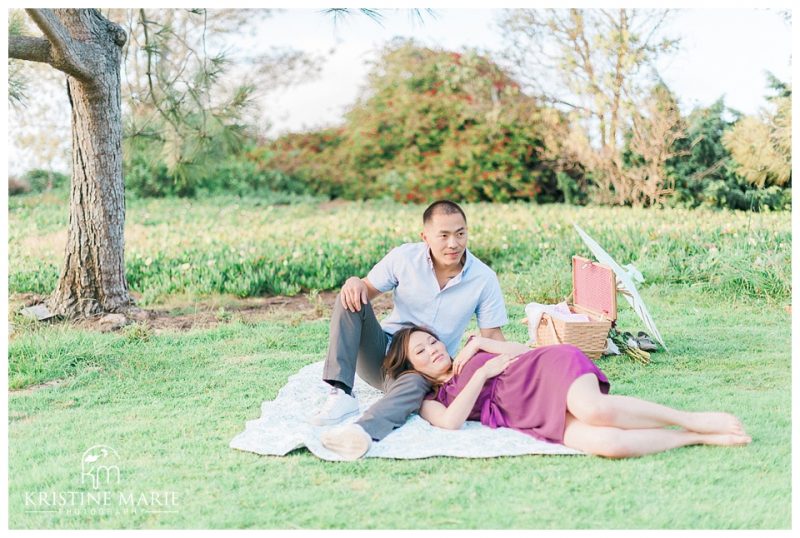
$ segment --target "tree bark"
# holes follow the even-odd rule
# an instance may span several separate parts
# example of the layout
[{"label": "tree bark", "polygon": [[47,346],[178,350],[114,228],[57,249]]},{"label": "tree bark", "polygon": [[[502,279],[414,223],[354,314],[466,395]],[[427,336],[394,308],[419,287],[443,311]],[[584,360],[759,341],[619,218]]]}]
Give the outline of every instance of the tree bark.
[{"label": "tree bark", "polygon": [[51,313],[73,317],[84,317],[105,312],[125,311],[133,306],[125,277],[124,243],[125,202],[122,162],[121,69],[121,52],[126,36],[123,30],[93,9],[27,10],[50,43],[49,51],[38,42],[36,53],[19,54],[13,57],[45,62],[67,73],[67,89],[72,112],[72,172],[68,237],[64,262],[56,288],[46,302]]}]

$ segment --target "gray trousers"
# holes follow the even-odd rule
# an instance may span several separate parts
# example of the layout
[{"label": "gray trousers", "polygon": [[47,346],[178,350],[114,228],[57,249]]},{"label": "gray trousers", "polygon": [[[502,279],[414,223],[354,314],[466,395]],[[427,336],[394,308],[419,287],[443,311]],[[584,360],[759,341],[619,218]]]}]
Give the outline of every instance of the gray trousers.
[{"label": "gray trousers", "polygon": [[328,381],[338,381],[353,388],[355,374],[374,387],[385,392],[384,396],[367,410],[357,422],[372,438],[379,441],[395,428],[403,425],[411,414],[418,411],[424,397],[431,388],[430,382],[419,374],[405,374],[396,379],[384,379],[382,369],[388,338],[377,320],[370,303],[363,305],[359,312],[351,312],[344,308],[339,294],[334,305],[330,328],[329,347],[323,371],[323,380]]}]

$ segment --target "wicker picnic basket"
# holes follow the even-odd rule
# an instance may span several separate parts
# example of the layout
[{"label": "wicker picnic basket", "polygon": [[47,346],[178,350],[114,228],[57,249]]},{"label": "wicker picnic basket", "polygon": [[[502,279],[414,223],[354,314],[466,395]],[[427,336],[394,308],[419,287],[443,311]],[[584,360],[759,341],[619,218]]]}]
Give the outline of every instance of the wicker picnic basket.
[{"label": "wicker picnic basket", "polygon": [[591,321],[586,322],[567,321],[551,317],[548,313],[543,314],[537,329],[536,347],[565,343],[572,344],[579,348],[591,359],[598,359],[606,348],[608,333],[617,317],[616,290],[616,281],[612,268],[579,256],[572,256],[572,302],[568,305],[573,313],[587,314]]}]

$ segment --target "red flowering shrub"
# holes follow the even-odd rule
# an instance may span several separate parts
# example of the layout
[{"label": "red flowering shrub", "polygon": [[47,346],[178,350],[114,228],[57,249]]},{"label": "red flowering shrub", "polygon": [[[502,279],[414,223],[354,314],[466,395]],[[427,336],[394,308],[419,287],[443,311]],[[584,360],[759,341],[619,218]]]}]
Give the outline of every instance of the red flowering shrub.
[{"label": "red flowering shrub", "polygon": [[517,199],[547,201],[561,199],[553,164],[546,159],[545,134],[563,128],[564,123],[553,111],[540,108],[534,99],[521,93],[518,85],[490,60],[474,52],[456,53],[419,47],[409,41],[399,41],[388,47],[370,72],[368,89],[347,114],[344,125],[338,129],[283,136],[260,150],[261,164],[305,183],[311,190],[337,197],[354,198],[392,197],[400,201],[422,202],[441,197],[471,201],[483,200],[506,201]]}]

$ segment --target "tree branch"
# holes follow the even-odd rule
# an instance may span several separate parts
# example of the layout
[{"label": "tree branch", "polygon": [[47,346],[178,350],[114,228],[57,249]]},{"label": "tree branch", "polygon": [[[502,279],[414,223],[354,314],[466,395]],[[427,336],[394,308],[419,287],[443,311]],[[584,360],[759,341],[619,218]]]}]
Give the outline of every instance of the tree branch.
[{"label": "tree branch", "polygon": [[61,22],[50,9],[34,9],[30,8],[25,10],[48,40],[55,46],[65,49],[69,49],[72,41],[72,39],[68,32]]},{"label": "tree branch", "polygon": [[148,26],[149,22],[144,9],[139,9],[140,21],[143,29],[145,42],[144,48],[147,58],[146,77],[147,77],[149,93],[148,94],[151,102],[164,120],[170,123],[178,134],[180,132],[180,128],[167,112],[162,109],[160,105],[159,100],[155,94],[153,79],[153,68],[152,63],[154,48],[149,37]]},{"label": "tree branch", "polygon": [[55,68],[83,81],[87,82],[92,80],[91,72],[80,59],[80,43],[71,37],[67,30],[51,9],[37,9],[29,8],[25,10],[42,32],[50,43],[50,53],[51,59],[49,63]]},{"label": "tree branch", "polygon": [[583,106],[579,105],[573,103],[554,96],[546,96],[546,100],[552,103],[562,104],[573,109],[584,111],[583,112],[591,114],[593,111]]},{"label": "tree branch", "polygon": [[51,55],[51,44],[47,39],[27,36],[15,36],[9,35],[9,47],[8,52],[9,58],[45,63],[49,64],[52,60]]}]

